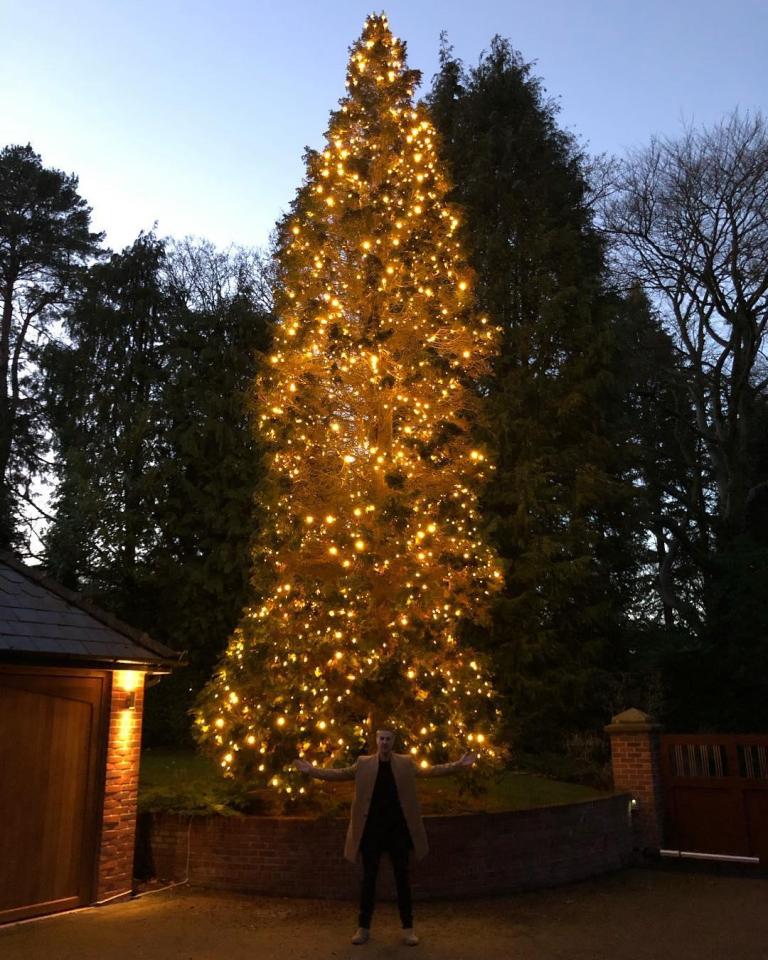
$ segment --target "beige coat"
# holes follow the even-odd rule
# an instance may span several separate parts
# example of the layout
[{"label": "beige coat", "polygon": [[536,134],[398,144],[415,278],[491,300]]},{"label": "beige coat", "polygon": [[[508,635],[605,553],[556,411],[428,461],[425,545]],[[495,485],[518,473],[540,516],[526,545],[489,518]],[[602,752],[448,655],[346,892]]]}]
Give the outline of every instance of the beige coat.
[{"label": "beige coat", "polygon": [[[354,765],[344,768],[313,768],[312,777],[330,781],[355,780],[355,788],[344,852],[345,858],[354,862],[357,858],[360,844],[369,810],[378,770],[378,754],[359,757]],[[401,806],[412,841],[416,858],[421,859],[429,850],[416,791],[415,777],[435,777],[455,773],[460,767],[460,761],[424,768],[416,766],[410,756],[392,753],[391,758],[392,769]]]}]

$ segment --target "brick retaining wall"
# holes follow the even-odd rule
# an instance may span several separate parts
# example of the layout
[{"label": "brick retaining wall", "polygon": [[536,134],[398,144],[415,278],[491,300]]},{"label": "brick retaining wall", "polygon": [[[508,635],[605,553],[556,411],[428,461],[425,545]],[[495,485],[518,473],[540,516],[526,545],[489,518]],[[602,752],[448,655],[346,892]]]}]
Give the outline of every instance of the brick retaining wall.
[{"label": "brick retaining wall", "polygon": [[[585,802],[502,813],[425,817],[431,853],[412,869],[414,897],[422,899],[482,896],[559,884],[618,869],[631,862],[633,844],[628,795],[618,794]],[[184,880],[188,870],[191,884],[276,896],[346,899],[357,898],[360,868],[342,859],[346,821],[334,819],[245,817],[186,817],[170,814],[156,814],[149,821],[151,851],[156,877],[167,880]],[[394,890],[386,863],[380,877],[379,896],[393,898]]]}]

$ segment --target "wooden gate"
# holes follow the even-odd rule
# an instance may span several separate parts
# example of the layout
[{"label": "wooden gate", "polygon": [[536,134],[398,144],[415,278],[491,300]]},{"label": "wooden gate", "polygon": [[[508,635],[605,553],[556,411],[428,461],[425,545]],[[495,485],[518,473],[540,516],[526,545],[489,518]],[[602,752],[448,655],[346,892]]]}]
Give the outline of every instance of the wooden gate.
[{"label": "wooden gate", "polygon": [[768,735],[662,735],[660,764],[665,800],[665,846],[673,851],[728,858],[747,858],[768,866]]},{"label": "wooden gate", "polygon": [[108,674],[95,671],[0,667],[0,923],[68,909],[92,902],[97,840],[97,820],[101,810],[105,700],[109,687]]}]

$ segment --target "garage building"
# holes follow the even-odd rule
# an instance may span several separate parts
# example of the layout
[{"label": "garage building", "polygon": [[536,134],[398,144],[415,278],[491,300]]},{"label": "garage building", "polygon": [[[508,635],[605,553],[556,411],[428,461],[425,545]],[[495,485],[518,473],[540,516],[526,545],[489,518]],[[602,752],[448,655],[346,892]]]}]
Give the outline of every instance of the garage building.
[{"label": "garage building", "polygon": [[6,553],[0,554],[0,923],[123,898],[131,894],[144,689],[147,676],[166,673],[181,662],[178,654],[125,624]]}]

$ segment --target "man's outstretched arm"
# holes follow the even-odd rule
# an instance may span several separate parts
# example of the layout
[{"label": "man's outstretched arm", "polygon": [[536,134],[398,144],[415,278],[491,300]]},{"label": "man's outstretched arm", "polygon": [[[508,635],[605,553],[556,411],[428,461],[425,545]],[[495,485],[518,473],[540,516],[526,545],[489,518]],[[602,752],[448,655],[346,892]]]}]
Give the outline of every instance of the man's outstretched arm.
[{"label": "man's outstretched arm", "polygon": [[454,774],[473,765],[476,759],[476,755],[472,753],[466,753],[458,760],[453,762],[426,767],[415,766],[417,777],[437,777]]},{"label": "man's outstretched arm", "polygon": [[297,769],[301,772],[315,779],[330,781],[337,781],[354,780],[355,776],[356,764],[345,768],[327,768],[317,767],[302,759],[296,759],[294,763]]}]

